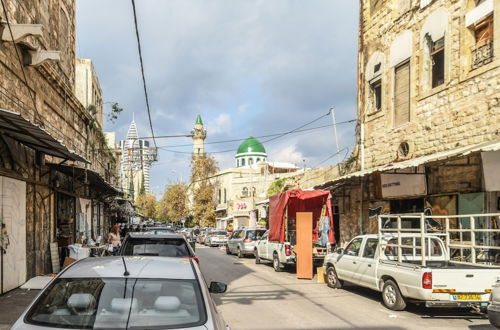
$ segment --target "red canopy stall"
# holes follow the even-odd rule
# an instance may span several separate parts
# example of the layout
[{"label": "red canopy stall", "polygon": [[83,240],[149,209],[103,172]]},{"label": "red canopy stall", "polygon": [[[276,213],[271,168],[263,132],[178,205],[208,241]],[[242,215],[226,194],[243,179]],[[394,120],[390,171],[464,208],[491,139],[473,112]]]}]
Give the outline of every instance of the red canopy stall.
[{"label": "red canopy stall", "polygon": [[331,195],[329,191],[318,190],[304,191],[299,189],[295,189],[269,197],[269,210],[270,214],[269,221],[269,241],[284,243],[288,238],[285,233],[293,229],[286,227],[294,225],[292,220],[296,218],[296,212],[313,212],[313,241],[316,241],[318,237],[318,224],[320,217],[324,215],[329,216],[330,222],[328,237],[330,245],[335,243],[334,232],[334,223],[331,204]]}]

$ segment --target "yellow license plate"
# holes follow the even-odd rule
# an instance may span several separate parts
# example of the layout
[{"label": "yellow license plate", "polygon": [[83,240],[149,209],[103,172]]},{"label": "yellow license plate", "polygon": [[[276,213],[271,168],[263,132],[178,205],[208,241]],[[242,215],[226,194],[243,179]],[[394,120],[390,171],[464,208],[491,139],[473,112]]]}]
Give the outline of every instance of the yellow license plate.
[{"label": "yellow license plate", "polygon": [[452,295],[453,300],[462,301],[481,301],[482,299],[481,295],[479,294],[454,294],[456,295]]}]

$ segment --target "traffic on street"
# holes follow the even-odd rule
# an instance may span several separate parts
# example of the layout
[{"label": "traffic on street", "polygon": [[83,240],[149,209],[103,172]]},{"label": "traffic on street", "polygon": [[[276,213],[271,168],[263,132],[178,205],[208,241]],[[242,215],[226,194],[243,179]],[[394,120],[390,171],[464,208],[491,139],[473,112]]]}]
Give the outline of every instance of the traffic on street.
[{"label": "traffic on street", "polygon": [[0,0],[0,330],[74,329],[313,330],[500,329],[500,0],[209,0]]}]

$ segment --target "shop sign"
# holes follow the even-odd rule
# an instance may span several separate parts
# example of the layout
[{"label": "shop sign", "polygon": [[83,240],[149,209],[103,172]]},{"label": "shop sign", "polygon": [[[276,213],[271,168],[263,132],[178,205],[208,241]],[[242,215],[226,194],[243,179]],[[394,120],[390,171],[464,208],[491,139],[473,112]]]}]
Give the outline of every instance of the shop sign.
[{"label": "shop sign", "polygon": [[393,173],[389,174],[383,173],[380,175],[381,179],[381,183],[382,197],[385,198],[397,197],[412,196],[417,196],[426,195],[427,191],[426,186],[426,179],[425,174],[403,174]]},{"label": "shop sign", "polygon": [[234,210],[243,211],[248,209],[249,207],[247,202],[239,201],[234,203]]}]

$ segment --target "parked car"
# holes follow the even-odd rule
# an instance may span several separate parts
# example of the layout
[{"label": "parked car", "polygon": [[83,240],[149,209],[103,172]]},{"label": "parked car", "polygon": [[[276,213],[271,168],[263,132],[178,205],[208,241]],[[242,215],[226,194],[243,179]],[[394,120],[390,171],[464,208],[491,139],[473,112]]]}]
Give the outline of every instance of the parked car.
[{"label": "parked car", "polygon": [[[344,281],[382,292],[382,299],[386,307],[393,310],[401,310],[405,309],[407,302],[422,302],[427,307],[487,307],[490,295],[489,291],[499,274],[499,269],[452,262],[449,258],[448,252],[442,239],[436,234],[427,234],[423,237],[427,252],[424,258],[427,264],[422,265],[421,240],[421,234],[406,233],[400,237],[387,234],[381,237],[375,234],[358,236],[352,239],[345,249],[340,249],[333,253],[327,255],[324,262],[324,269],[328,286],[335,288],[341,288]],[[398,255],[399,248],[386,244],[397,244],[399,238],[403,246],[400,259]],[[379,248],[379,237],[384,245]]]},{"label": "parked car", "polygon": [[180,230],[180,233],[184,235],[186,238],[186,239],[190,240],[192,239],[192,235],[193,229],[191,228],[184,228]]},{"label": "parked car", "polygon": [[207,232],[206,230],[201,230],[197,237],[196,238],[196,242],[200,244],[204,244],[205,240],[205,239]]},{"label": "parked car", "polygon": [[490,300],[490,304],[487,309],[488,313],[488,317],[491,324],[496,327],[500,329],[500,278],[498,278],[494,286],[493,284],[492,291]]},{"label": "parked car", "polygon": [[292,251],[291,245],[287,242],[283,243],[269,241],[268,237],[269,233],[268,229],[256,243],[254,248],[255,260],[256,264],[260,264],[264,260],[271,261],[274,269],[277,273],[281,271],[288,265],[293,267],[296,263],[295,255]]},{"label": "parked car", "polygon": [[155,256],[170,257],[193,258],[198,262],[193,249],[182,234],[171,234],[133,233],[129,233],[124,240],[118,255],[127,256]]},{"label": "parked car", "polygon": [[227,232],[225,231],[212,231],[207,234],[205,238],[205,245],[212,247],[212,246],[216,246],[225,245],[227,242]]},{"label": "parked car", "polygon": [[166,328],[171,329],[228,329],[211,298],[210,293],[222,293],[226,291],[226,285],[219,282],[211,282],[208,289],[196,262],[176,258],[154,257],[110,257],[108,258],[88,258],[77,261],[60,273],[37,297],[15,323],[11,329],[83,329],[102,328],[125,329],[129,328],[142,329]]},{"label": "parked car", "polygon": [[235,230],[232,234],[227,241],[227,245],[226,254],[237,254],[241,258],[247,255],[254,255],[255,251],[256,242],[263,236],[267,229],[259,228],[245,228],[243,229]]}]

